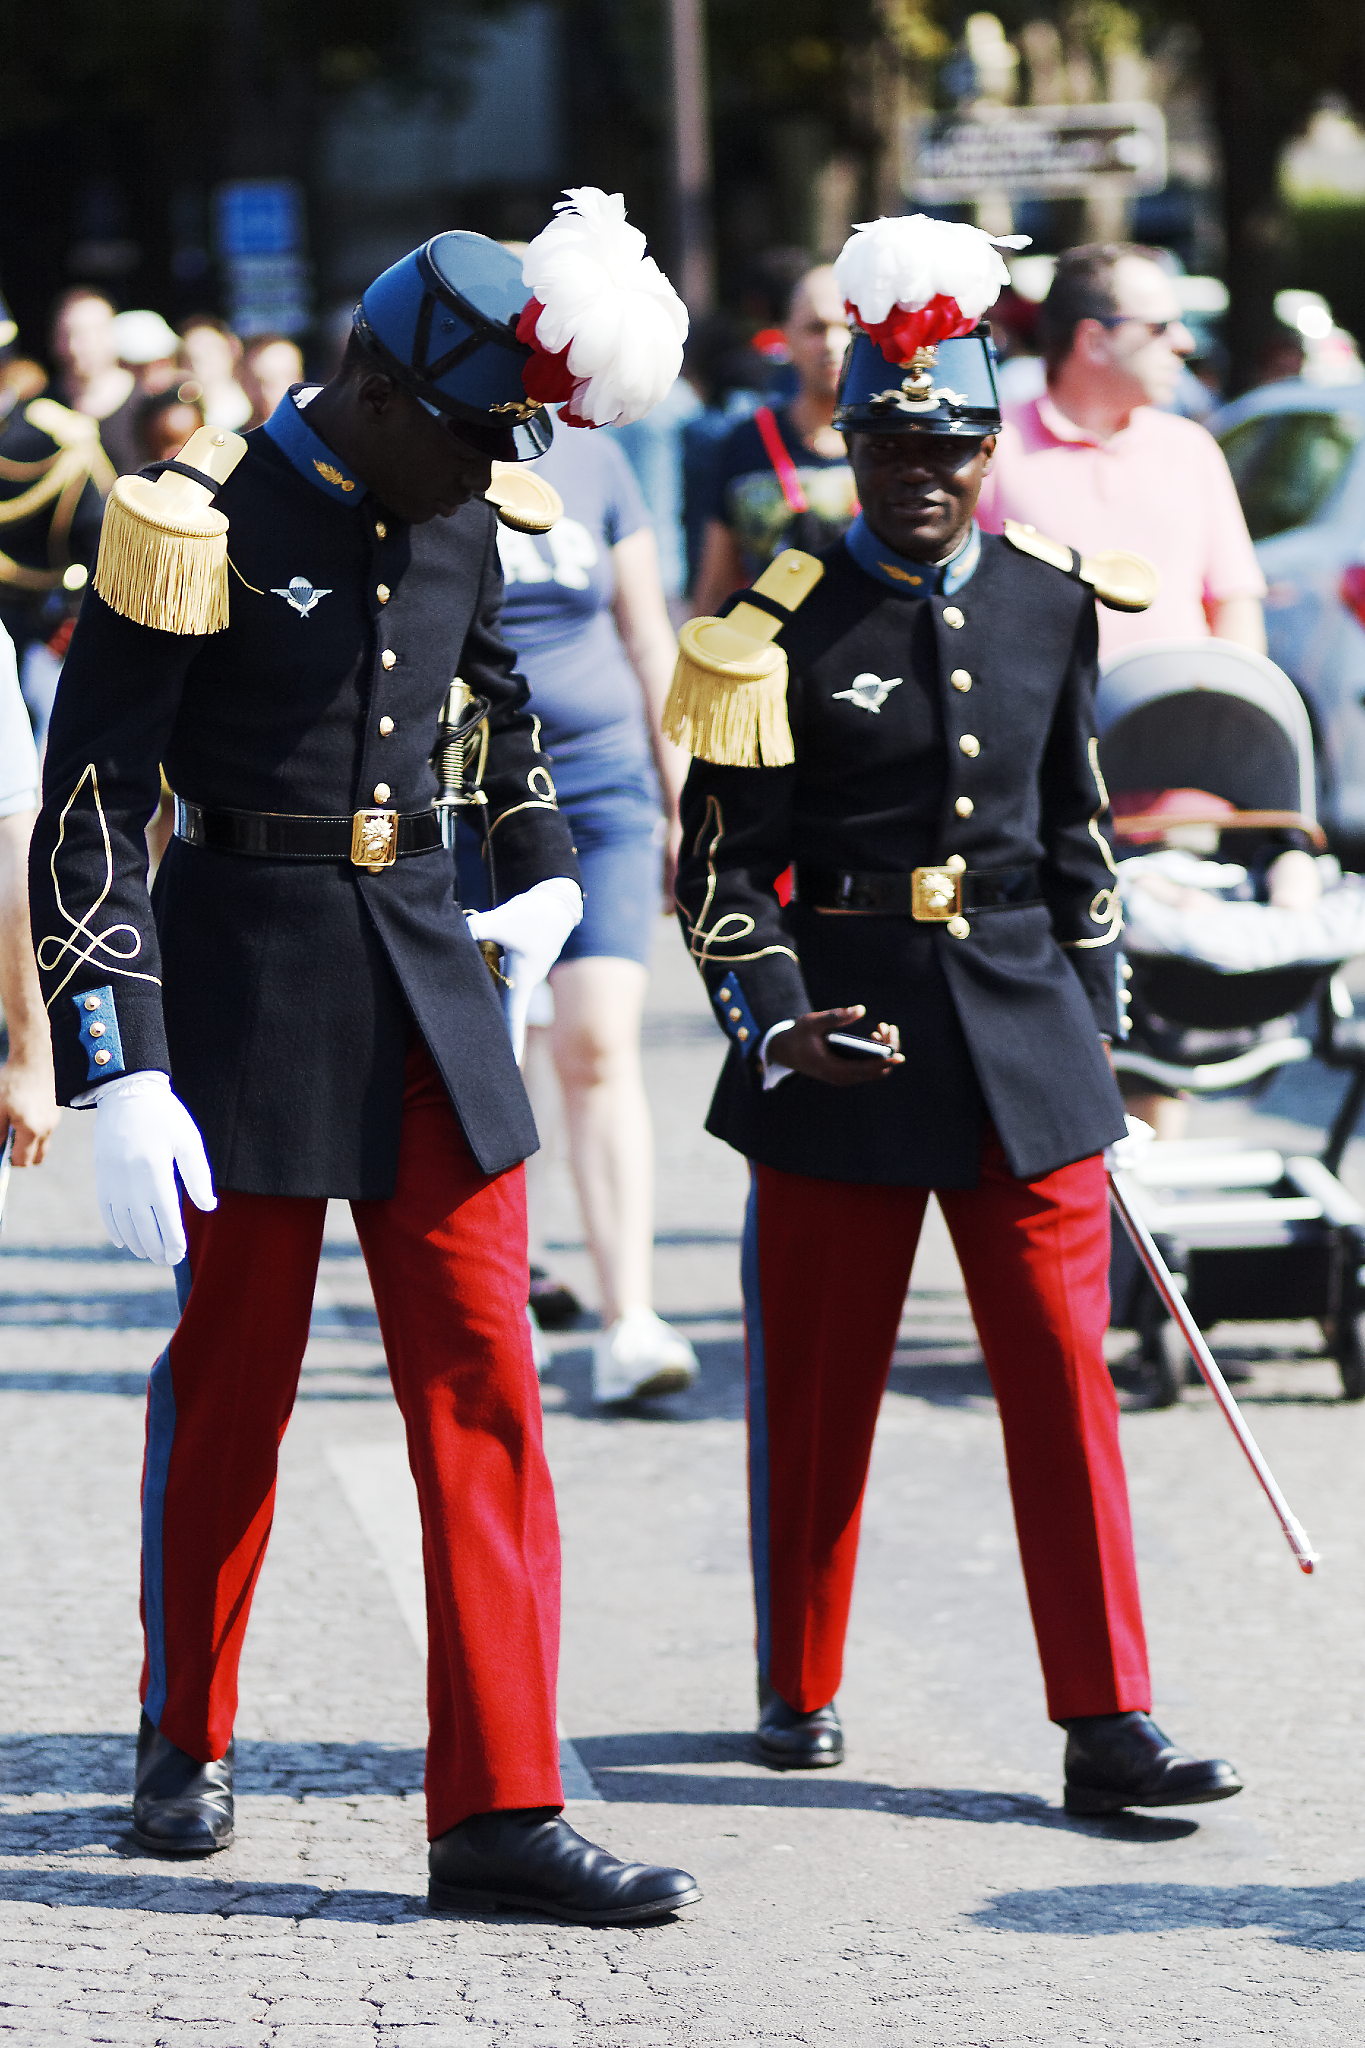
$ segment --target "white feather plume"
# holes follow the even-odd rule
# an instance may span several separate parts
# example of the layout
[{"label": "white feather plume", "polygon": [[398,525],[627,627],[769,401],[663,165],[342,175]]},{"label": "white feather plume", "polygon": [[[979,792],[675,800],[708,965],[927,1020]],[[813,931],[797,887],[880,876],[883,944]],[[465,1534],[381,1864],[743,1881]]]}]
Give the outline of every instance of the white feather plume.
[{"label": "white feather plume", "polygon": [[570,411],[595,425],[625,424],[640,419],[665,396],[679,374],[688,323],[687,311],[669,281],[646,251],[646,236],[627,222],[623,196],[588,187],[569,189],[556,208],[556,217],[528,244],[522,278],[544,309],[536,323],[536,342],[550,355],[568,349],[567,366],[576,383]]},{"label": "white feather plume", "polygon": [[[846,302],[856,309],[864,325],[875,325],[886,319],[894,306],[916,310],[940,294],[956,301],[965,319],[978,320],[993,303],[1010,277],[993,239],[975,227],[914,214],[858,225],[834,264],[835,279]],[[1003,238],[1006,246],[1016,246],[1018,238]]]}]

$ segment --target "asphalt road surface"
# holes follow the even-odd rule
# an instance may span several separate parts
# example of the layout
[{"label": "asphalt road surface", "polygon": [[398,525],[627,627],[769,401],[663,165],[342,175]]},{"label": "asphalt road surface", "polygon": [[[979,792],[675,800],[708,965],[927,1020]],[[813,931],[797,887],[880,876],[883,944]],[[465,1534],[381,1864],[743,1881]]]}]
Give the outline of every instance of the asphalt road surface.
[{"label": "asphalt road surface", "polygon": [[[662,924],[646,1054],[659,1143],[658,1306],[697,1342],[703,1374],[693,1395],[637,1412],[593,1413],[583,1333],[559,1335],[543,1393],[567,1562],[561,1712],[575,1824],[620,1852],[682,1863],[699,1875],[705,1903],[670,1924],[622,1933],[560,1928],[531,1916],[428,1918],[423,1897],[421,1609],[412,1495],[366,1282],[345,1208],[333,1208],[299,1405],[284,1448],[278,1514],[243,1665],[237,1844],[207,1864],[172,1865],[142,1856],[126,1833],[138,1676],[137,1503],[145,1377],[175,1317],[169,1278],[103,1245],[89,1184],[90,1117],[67,1116],[47,1169],[15,1177],[0,1273],[0,2036],[17,2042],[278,2044],[278,2048],[665,2048],[834,2043],[948,2048],[1365,2040],[1365,1856],[1360,1831],[1365,1407],[1345,1406],[1311,1325],[1223,1328],[1214,1349],[1251,1370],[1241,1392],[1258,1439],[1324,1556],[1313,1580],[1301,1577],[1223,1422],[1202,1391],[1159,1413],[1128,1396],[1124,1428],[1161,1723],[1188,1747],[1233,1758],[1248,1790],[1225,1806],[1111,1823],[1068,1821],[1060,1809],[1061,1734],[1047,1723],[1008,1507],[998,1426],[950,1249],[932,1210],[881,1420],[841,1704],[850,1758],[839,1772],[774,1776],[752,1756],[752,1621],[747,1568],[737,1244],[745,1170],[700,1130],[721,1042],[674,934]],[[1248,1104],[1201,1112],[1201,1125],[1312,1144],[1341,1083],[1307,1068]],[[550,1169],[558,1268],[592,1294],[563,1164]]]}]

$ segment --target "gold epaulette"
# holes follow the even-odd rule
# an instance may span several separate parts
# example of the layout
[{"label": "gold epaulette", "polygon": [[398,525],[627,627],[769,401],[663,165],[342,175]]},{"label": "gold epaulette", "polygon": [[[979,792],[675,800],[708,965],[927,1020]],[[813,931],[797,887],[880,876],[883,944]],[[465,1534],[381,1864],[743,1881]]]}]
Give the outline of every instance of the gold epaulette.
[{"label": "gold epaulette", "polygon": [[541,477],[519,464],[493,461],[492,480],[485,494],[486,499],[495,506],[500,523],[511,529],[525,533],[538,534],[549,531],[564,513],[563,501],[556,489]]},{"label": "gold epaulette", "polygon": [[227,517],[213,506],[215,488],[227,480],[248,448],[241,435],[205,426],[193,434],[176,459],[205,477],[203,483],[168,468],[154,481],[136,476],[120,477],[109,494],[93,586],[111,608],[130,621],[172,633],[199,636],[222,631],[228,623]]},{"label": "gold epaulette", "polygon": [[742,599],[724,619],[701,617],[688,620],[679,633],[679,655],[662,723],[665,734],[696,757],[721,765],[778,766],[795,760],[786,704],[788,670],[785,652],[771,643],[786,623],[783,614],[793,613],[824,575],[822,563],[797,549],[779,554],[753,585],[753,592],[779,608],[776,615]]},{"label": "gold epaulette", "polygon": [[84,446],[99,439],[99,423],[94,418],[75,412],[49,397],[40,396],[33,399],[23,410],[27,422],[62,448]]},{"label": "gold epaulette", "polygon": [[1136,614],[1148,608],[1158,593],[1161,574],[1148,558],[1129,550],[1106,550],[1092,557],[1076,558],[1072,548],[1041,535],[1033,525],[1007,520],[1003,524],[1004,539],[1017,550],[1075,576],[1093,588],[1097,599],[1109,609]]},{"label": "gold epaulette", "polygon": [[[0,529],[20,526],[46,512],[46,565],[40,569],[28,566],[0,551],[0,587],[32,593],[46,593],[61,588],[73,566],[69,550],[71,525],[83,494],[92,481],[102,497],[112,489],[116,476],[100,441],[98,422],[41,395],[25,405],[22,418],[52,444],[51,451],[29,461],[0,456],[0,485],[18,486],[9,496],[0,495]],[[80,568],[78,582],[75,588],[84,581],[84,569]]]}]

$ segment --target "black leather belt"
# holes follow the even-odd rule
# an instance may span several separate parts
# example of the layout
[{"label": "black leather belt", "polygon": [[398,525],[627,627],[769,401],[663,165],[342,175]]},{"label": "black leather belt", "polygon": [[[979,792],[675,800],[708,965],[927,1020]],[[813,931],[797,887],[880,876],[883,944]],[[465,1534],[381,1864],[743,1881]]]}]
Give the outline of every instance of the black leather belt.
[{"label": "black leather belt", "polygon": [[319,816],[263,813],[201,806],[176,796],[174,800],[174,835],[194,846],[220,851],[291,861],[347,862],[376,873],[400,857],[432,852],[443,845],[440,820],[434,809],[405,815],[391,809],[360,810],[348,816]]},{"label": "black leather belt", "polygon": [[955,856],[946,863],[905,872],[859,873],[800,864],[795,870],[793,900],[812,909],[859,914],[910,916],[918,921],[945,923],[965,912],[1020,907],[1041,901],[1036,864],[996,870],[970,870]]}]

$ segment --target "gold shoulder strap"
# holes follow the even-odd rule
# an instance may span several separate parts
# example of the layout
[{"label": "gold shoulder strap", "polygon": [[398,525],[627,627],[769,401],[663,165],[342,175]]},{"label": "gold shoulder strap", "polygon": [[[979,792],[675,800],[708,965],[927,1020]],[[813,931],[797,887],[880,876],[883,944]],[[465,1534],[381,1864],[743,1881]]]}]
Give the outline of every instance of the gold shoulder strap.
[{"label": "gold shoulder strap", "polygon": [[1039,533],[1033,525],[1006,519],[1003,525],[1003,535],[1007,542],[1018,551],[1029,555],[1069,574],[1073,573],[1073,551],[1066,545],[1052,540]]},{"label": "gold shoulder strap", "polygon": [[824,576],[823,564],[799,550],[783,550],[757,580],[752,589],[780,609],[775,614],[741,599],[724,620],[705,617],[688,620],[680,630],[678,660],[663,717],[663,732],[696,757],[725,766],[778,766],[794,761],[794,750],[786,708],[787,663],[784,651],[772,644],[786,621]]},{"label": "gold shoulder strap", "polygon": [[1081,557],[1077,564],[1072,549],[1039,533],[1033,525],[1006,519],[1003,530],[1005,540],[1017,550],[1069,574],[1073,574],[1093,588],[1097,599],[1109,609],[1134,614],[1148,609],[1160,589],[1160,572],[1148,558],[1129,550],[1105,550],[1092,557]]}]

